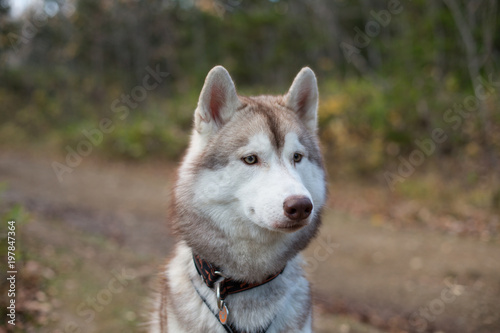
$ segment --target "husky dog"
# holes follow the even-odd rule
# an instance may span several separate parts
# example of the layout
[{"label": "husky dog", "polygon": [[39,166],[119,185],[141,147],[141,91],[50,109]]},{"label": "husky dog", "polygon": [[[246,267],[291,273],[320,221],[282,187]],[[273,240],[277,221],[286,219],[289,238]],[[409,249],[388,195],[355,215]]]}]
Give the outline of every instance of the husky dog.
[{"label": "husky dog", "polygon": [[316,234],[320,223],[320,214],[326,198],[325,172],[316,134],[317,128],[318,90],[315,74],[310,68],[302,68],[285,96],[245,97],[237,95],[234,83],[225,68],[218,66],[210,71],[205,81],[194,116],[194,125],[189,148],[179,169],[172,207],[173,228],[179,238],[173,257],[161,274],[162,286],[156,303],[151,332],[189,333],[236,332],[311,332],[312,322],[310,288],[301,266],[302,262],[299,252],[304,249]]}]

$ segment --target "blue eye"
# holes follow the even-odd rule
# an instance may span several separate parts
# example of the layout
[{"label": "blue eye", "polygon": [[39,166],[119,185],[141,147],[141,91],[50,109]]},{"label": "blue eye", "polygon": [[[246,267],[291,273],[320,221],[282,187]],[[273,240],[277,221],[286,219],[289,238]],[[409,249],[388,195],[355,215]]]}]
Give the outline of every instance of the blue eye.
[{"label": "blue eye", "polygon": [[251,165],[256,164],[258,161],[258,159],[256,155],[248,155],[250,156],[245,157],[242,159],[246,164]]}]

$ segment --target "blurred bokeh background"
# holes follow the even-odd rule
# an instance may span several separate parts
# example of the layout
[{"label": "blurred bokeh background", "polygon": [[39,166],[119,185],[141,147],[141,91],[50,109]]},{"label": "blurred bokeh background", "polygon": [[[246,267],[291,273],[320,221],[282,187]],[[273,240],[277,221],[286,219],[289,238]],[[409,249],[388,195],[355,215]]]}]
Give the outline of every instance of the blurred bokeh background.
[{"label": "blurred bokeh background", "polygon": [[[500,159],[500,8],[497,0],[376,0],[5,0],[0,0],[0,199],[2,268],[7,260],[7,220],[17,220],[16,258],[18,267],[17,322],[15,328],[0,321],[0,332],[135,332],[143,327],[145,310],[158,266],[173,248],[174,241],[168,228],[167,209],[176,166],[188,142],[193,112],[207,71],[219,63],[229,70],[241,95],[285,93],[299,69],[308,65],[317,73],[320,91],[319,132],[329,174],[330,198],[321,235],[305,253],[308,272],[314,288],[316,332],[500,332]],[[2,277],[1,317],[6,319],[7,285]]]}]

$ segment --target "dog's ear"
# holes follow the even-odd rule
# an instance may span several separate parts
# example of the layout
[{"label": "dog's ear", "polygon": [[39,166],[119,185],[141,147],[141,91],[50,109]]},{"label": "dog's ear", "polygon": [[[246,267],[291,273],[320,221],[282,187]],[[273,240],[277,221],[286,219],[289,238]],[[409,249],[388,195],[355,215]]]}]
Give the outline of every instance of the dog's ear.
[{"label": "dog's ear", "polygon": [[215,66],[208,74],[201,92],[197,108],[195,112],[195,129],[202,135],[209,135],[216,132],[226,123],[230,120],[234,113],[241,103],[237,95],[235,86],[227,70],[221,66]]},{"label": "dog's ear", "polygon": [[313,71],[308,67],[304,67],[295,78],[288,92],[285,97],[287,107],[295,111],[299,117],[310,131],[314,133],[317,129],[317,113],[319,96],[316,77]]}]

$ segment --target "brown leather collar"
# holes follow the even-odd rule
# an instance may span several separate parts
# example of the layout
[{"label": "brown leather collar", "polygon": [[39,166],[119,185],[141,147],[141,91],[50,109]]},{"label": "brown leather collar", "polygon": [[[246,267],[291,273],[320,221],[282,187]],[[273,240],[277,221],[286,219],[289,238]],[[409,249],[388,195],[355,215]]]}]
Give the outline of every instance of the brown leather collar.
[{"label": "brown leather collar", "polygon": [[[218,312],[214,314],[221,324],[227,333],[239,333],[241,332],[228,321],[229,314],[229,310],[225,300],[226,296],[251,289],[262,285],[278,277],[284,270],[286,265],[282,270],[275,274],[268,276],[264,281],[257,283],[251,283],[234,280],[223,275],[218,268],[203,259],[197,255],[193,254],[193,260],[197,271],[206,285],[211,289],[216,289],[216,293]],[[200,297],[210,310],[212,312],[213,312],[209,304],[206,300],[195,287],[196,290]],[[272,320],[266,328],[261,328],[256,331],[258,333],[265,333],[272,324]]]},{"label": "brown leather collar", "polygon": [[229,295],[248,290],[265,284],[271,281],[280,275],[284,270],[286,266],[278,272],[265,278],[263,282],[252,283],[239,281],[226,277],[219,273],[219,269],[197,255],[193,254],[193,259],[196,268],[199,274],[202,278],[204,282],[209,288],[213,289],[216,282],[223,278],[223,279],[220,283],[220,298],[225,299]]}]

